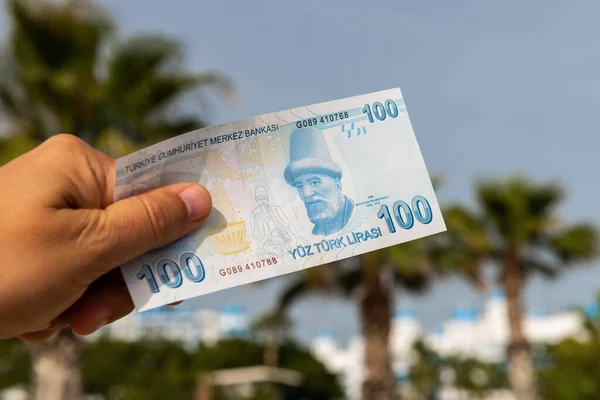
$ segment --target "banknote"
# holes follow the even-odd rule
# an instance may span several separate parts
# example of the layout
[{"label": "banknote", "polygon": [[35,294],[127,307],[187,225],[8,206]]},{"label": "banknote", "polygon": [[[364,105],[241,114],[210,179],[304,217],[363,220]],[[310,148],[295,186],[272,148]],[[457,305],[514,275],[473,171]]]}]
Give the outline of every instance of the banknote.
[{"label": "banknote", "polygon": [[166,247],[149,252],[120,267],[138,312],[228,288],[306,269],[445,231],[445,223],[400,90],[396,88],[363,95],[305,106],[205,128],[180,135],[123,157],[117,160],[115,201],[163,185],[181,182],[193,182],[205,185],[213,198],[213,208],[206,222],[194,232]]}]

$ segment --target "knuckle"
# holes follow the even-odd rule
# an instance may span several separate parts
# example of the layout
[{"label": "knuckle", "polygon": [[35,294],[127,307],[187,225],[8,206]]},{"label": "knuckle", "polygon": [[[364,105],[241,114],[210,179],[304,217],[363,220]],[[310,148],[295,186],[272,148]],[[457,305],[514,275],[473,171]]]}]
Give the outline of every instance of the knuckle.
[{"label": "knuckle", "polygon": [[42,146],[42,157],[47,160],[52,162],[52,165],[63,167],[66,167],[79,164],[87,158],[90,146],[83,140],[73,135],[67,134],[60,134],[50,137]]},{"label": "knuckle", "polygon": [[118,234],[112,222],[102,210],[89,210],[84,214],[79,215],[85,216],[78,219],[70,219],[69,226],[64,228],[65,231],[71,231],[71,235],[76,238],[77,248],[82,249],[79,253],[78,258],[72,262],[80,266],[85,265],[93,265],[106,263],[119,240]]},{"label": "knuckle", "polygon": [[140,196],[139,198],[143,206],[145,213],[149,230],[153,237],[157,241],[162,241],[169,231],[171,219],[166,209],[159,200],[152,196]]},{"label": "knuckle", "polygon": [[87,145],[82,139],[81,139],[76,136],[69,134],[62,133],[53,136],[46,141],[46,144],[49,146],[56,147],[64,149],[79,149]]},{"label": "knuckle", "polygon": [[115,231],[114,224],[111,224],[104,212],[97,210],[88,219],[85,230],[83,231],[82,236],[87,238],[86,242],[86,246],[93,260],[102,260],[105,255],[111,253],[119,240],[118,232]]}]

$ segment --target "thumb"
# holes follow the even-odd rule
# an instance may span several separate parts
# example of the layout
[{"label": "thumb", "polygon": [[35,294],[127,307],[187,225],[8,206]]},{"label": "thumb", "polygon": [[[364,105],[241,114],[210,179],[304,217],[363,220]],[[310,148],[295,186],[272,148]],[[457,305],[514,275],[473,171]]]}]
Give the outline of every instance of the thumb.
[{"label": "thumb", "polygon": [[188,234],[201,225],[211,211],[212,201],[209,193],[203,186],[187,183],[181,183],[151,190],[142,194],[117,201],[105,209],[103,229],[113,237],[109,240],[110,248],[106,249],[103,260],[111,268],[122,264],[151,250],[165,246]]}]

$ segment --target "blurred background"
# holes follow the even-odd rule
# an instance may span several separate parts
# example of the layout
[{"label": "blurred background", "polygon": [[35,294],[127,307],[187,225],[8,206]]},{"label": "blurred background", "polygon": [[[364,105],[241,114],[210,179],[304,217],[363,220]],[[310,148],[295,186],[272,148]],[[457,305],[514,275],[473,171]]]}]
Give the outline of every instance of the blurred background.
[{"label": "blurred background", "polygon": [[597,258],[599,214],[596,158],[600,145],[597,118],[600,101],[600,52],[598,48],[600,3],[594,0],[567,2],[549,0],[486,2],[467,0],[444,2],[325,0],[190,1],[45,1],[3,0],[0,15],[0,166],[61,131],[74,134],[115,158],[191,129],[291,108],[400,86],[449,228],[446,233],[310,270],[199,297],[177,307],[133,314],[91,336],[79,338],[64,330],[45,343],[26,344],[16,340],[0,340],[0,399],[366,399],[600,399],[600,270]]}]

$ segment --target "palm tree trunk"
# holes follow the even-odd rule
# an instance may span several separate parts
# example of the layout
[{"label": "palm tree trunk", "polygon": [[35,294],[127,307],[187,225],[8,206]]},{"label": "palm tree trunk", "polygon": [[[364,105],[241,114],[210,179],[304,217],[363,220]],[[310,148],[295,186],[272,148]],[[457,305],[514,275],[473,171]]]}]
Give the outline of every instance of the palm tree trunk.
[{"label": "palm tree trunk", "polygon": [[80,354],[81,344],[69,328],[60,331],[51,338],[44,342],[34,344],[33,349],[34,400],[80,400],[82,396],[82,390],[80,360]]},{"label": "palm tree trunk", "polygon": [[507,301],[507,308],[509,328],[508,359],[508,376],[510,385],[515,395],[518,400],[537,400],[537,394],[534,369],[530,346],[525,335],[523,324],[523,310],[522,295],[524,283],[524,272],[519,262],[516,250],[511,250],[507,255],[504,266],[503,285]]},{"label": "palm tree trunk", "polygon": [[399,400],[394,374],[392,370],[389,344],[389,340],[393,301],[390,291],[382,284],[380,270],[377,260],[376,254],[370,253],[362,256],[363,280],[363,292],[360,302],[360,315],[363,333],[365,354],[364,355],[364,379],[362,389],[362,400]]},{"label": "palm tree trunk", "polygon": [[265,345],[264,354],[263,356],[264,360],[264,364],[271,367],[277,367],[279,362],[279,344],[278,335],[273,332],[267,332],[267,339]]}]

